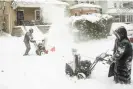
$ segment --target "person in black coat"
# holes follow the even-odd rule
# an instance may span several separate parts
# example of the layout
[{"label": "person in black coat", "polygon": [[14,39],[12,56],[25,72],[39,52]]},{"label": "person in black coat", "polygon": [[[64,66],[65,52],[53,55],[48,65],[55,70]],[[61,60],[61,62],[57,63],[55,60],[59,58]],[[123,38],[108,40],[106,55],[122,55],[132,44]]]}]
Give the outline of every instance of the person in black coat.
[{"label": "person in black coat", "polygon": [[131,71],[132,55],[132,47],[130,42],[127,36],[127,32],[125,28],[123,27],[122,27],[118,28],[118,29],[114,31],[114,33],[116,37],[115,43],[113,56],[112,57],[114,61],[114,68],[113,72],[114,78],[115,83],[128,84],[132,83],[131,82]]},{"label": "person in black coat", "polygon": [[27,31],[24,37],[24,41],[26,48],[26,50],[23,56],[29,55],[28,54],[31,48],[30,46],[30,42],[35,42],[35,40],[33,40],[33,36],[32,35],[33,31],[32,27],[31,29],[29,29],[28,33]]}]

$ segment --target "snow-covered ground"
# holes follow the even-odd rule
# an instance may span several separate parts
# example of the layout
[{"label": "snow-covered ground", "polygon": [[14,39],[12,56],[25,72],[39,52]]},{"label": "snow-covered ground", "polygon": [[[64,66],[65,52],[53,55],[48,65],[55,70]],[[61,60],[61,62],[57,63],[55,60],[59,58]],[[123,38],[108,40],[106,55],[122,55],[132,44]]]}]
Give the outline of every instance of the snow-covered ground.
[{"label": "snow-covered ground", "polygon": [[[108,49],[111,50],[113,49],[114,41],[114,37],[108,37],[107,39],[95,40],[91,40],[87,42],[81,43],[72,43],[71,38],[72,37],[68,35],[68,28],[64,20],[64,9],[56,6],[47,5],[49,6],[42,6],[42,10],[43,14],[42,15],[46,18],[51,21],[53,25],[52,25],[50,29],[51,29],[48,36],[48,43],[49,45],[54,44],[56,47],[56,51],[43,56],[37,56],[35,53],[35,48],[33,44],[31,44],[30,56],[23,56],[23,55],[25,51],[25,46],[23,42],[23,37],[12,37],[9,35],[4,36],[0,36],[0,89],[133,89],[133,84],[129,85],[124,85],[116,84],[113,82],[113,78],[108,78],[108,73],[109,65],[105,65],[100,62],[97,64],[90,78],[85,80],[78,80],[75,78],[69,78],[65,73],[65,63],[72,60],[72,55],[70,51],[72,47],[73,47],[77,48],[82,57],[84,57],[89,60],[94,61],[95,57],[100,54],[107,51]],[[40,34],[42,33],[35,32],[34,36],[38,37],[35,39],[39,39],[42,40]],[[32,29],[36,29],[35,25]],[[38,1],[36,0],[29,0],[32,1]],[[28,26],[27,29],[29,29]],[[20,0],[23,1],[25,0]],[[37,31],[39,30],[34,30]],[[133,78],[133,73],[132,76]]]},{"label": "snow-covered ground", "polygon": [[[65,62],[70,58],[71,60],[71,56],[67,53],[65,54],[56,52],[52,53],[42,56],[36,56],[35,51],[34,45],[32,44],[31,43],[32,48],[30,52],[31,56],[22,56],[25,50],[25,46],[23,42],[23,37],[21,37],[1,36],[0,39],[0,89],[133,89],[133,84],[129,85],[124,85],[116,84],[113,82],[113,78],[107,78],[109,66],[108,65],[104,65],[100,62],[97,64],[92,74],[91,75],[90,79],[82,80],[78,80],[75,78],[69,78],[69,77],[65,75]],[[94,58],[98,55],[103,52],[105,52],[109,49],[110,51],[113,47],[114,43],[114,37],[108,37],[107,39],[95,40],[90,40],[92,41],[82,43],[74,44],[75,48],[77,48],[81,54],[81,56],[91,57],[88,59],[92,61],[95,60],[90,58]],[[132,76],[133,78],[133,73]]]}]

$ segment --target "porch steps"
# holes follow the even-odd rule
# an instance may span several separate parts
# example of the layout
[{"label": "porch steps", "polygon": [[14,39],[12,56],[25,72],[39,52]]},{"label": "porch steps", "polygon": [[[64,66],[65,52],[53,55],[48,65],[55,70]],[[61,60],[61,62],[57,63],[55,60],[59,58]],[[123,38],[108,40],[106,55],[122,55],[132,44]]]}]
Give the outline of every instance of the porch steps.
[{"label": "porch steps", "polygon": [[22,37],[20,36],[24,35],[24,33],[21,27],[14,27],[11,34],[13,36]]}]

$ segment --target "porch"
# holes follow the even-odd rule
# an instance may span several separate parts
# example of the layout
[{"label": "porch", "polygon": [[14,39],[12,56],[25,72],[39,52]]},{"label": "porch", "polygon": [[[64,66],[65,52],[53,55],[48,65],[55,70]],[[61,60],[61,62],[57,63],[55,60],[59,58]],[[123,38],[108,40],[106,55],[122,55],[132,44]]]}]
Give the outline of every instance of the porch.
[{"label": "porch", "polygon": [[32,7],[34,8],[24,7],[20,7],[16,9],[16,19],[14,23],[15,23],[15,26],[25,25],[29,26],[28,25],[30,26],[35,25],[44,25],[42,17],[40,12],[40,8],[36,8]]}]

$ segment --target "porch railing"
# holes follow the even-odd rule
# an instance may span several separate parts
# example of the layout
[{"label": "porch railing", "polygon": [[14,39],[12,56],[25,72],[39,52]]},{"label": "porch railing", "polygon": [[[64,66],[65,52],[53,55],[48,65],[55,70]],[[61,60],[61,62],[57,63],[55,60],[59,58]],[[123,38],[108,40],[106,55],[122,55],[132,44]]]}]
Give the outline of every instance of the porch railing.
[{"label": "porch railing", "polygon": [[41,21],[36,21],[32,20],[34,21],[22,20],[18,22],[16,21],[15,20],[15,25],[18,26],[22,25],[27,26],[42,25],[49,25],[51,23],[45,23]]}]

